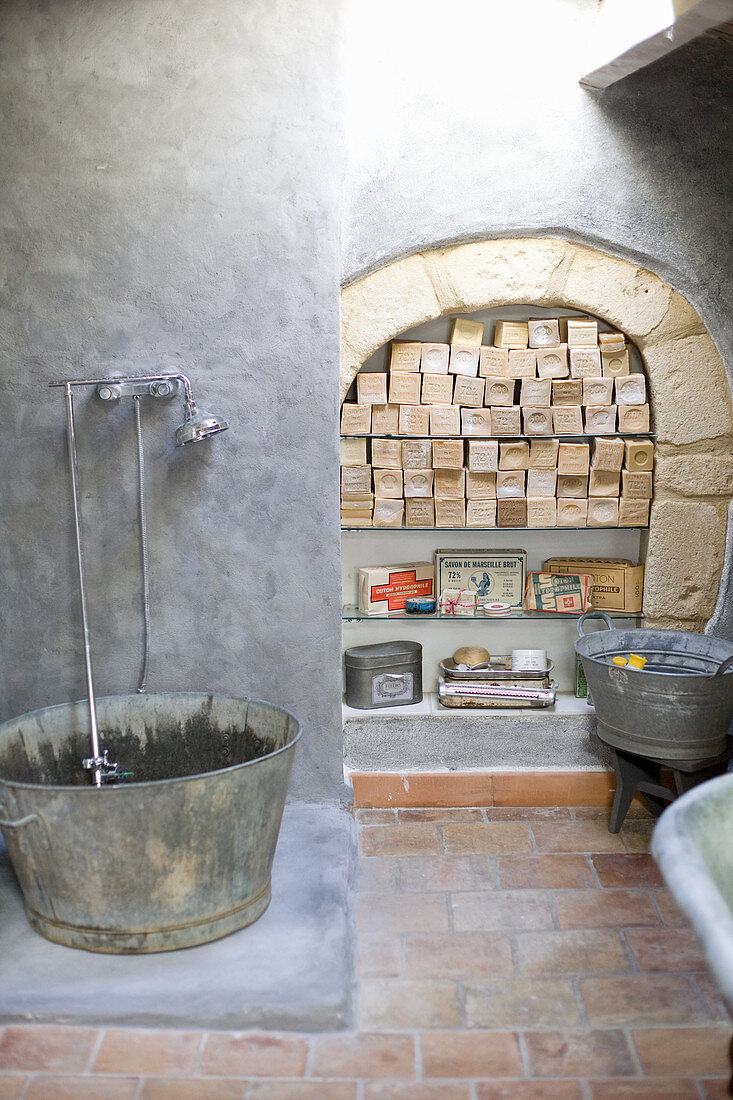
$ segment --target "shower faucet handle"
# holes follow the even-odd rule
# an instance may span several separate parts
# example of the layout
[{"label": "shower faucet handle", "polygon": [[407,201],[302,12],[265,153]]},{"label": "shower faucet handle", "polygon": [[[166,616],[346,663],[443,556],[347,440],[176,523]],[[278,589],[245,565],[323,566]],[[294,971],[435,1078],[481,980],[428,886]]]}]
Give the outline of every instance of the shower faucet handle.
[{"label": "shower faucet handle", "polygon": [[126,396],[150,396],[160,398],[169,398],[174,396],[178,393],[180,386],[180,380],[175,377],[162,377],[152,381],[123,378],[117,379],[113,378],[97,385],[97,395],[104,401],[115,401]]}]

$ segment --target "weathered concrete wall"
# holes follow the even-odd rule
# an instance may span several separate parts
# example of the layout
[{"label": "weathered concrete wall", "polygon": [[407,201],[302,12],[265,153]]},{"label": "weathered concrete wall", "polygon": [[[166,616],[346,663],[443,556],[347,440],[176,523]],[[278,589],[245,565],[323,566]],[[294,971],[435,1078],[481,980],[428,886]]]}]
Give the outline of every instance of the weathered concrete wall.
[{"label": "weathered concrete wall", "polygon": [[[153,614],[150,690],[214,689],[257,696],[291,707],[306,724],[290,790],[298,797],[329,798],[341,795],[339,536],[336,469],[338,421],[338,218],[343,156],[338,54],[340,5],[336,0],[283,0],[102,4],[85,0],[9,0],[0,13],[2,291],[0,295],[3,505],[1,549],[2,717],[85,694],[65,447],[63,391],[46,389],[50,379],[119,370],[182,369],[190,373],[199,405],[227,418],[232,430],[206,443],[175,450],[172,433],[181,419],[182,403],[144,405]],[[130,691],[138,681],[142,633],[132,402],[110,410],[89,391],[78,392],[80,462],[97,693]]]}]

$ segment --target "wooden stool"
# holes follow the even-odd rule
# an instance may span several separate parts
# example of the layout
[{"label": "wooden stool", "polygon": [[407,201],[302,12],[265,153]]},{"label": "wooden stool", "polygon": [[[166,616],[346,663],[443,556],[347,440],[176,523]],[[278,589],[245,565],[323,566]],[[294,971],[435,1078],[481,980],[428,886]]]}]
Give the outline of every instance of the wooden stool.
[{"label": "wooden stool", "polygon": [[[725,765],[733,754],[733,738],[729,737],[725,752],[714,758],[690,761],[670,760],[640,756],[612,747],[614,767],[616,778],[616,789],[608,825],[609,833],[619,833],[631,803],[637,792],[643,794],[650,809],[657,816],[662,812],[666,804],[701,782],[725,771]],[[661,784],[661,768],[671,769],[676,789],[672,790]]]}]

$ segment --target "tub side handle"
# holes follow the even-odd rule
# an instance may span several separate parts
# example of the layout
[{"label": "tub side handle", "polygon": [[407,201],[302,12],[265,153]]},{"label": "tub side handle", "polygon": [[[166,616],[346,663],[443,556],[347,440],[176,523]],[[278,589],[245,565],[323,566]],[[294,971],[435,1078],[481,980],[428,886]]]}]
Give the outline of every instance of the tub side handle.
[{"label": "tub side handle", "polygon": [[8,819],[5,815],[6,811],[4,806],[0,803],[0,827],[7,827],[14,828],[21,827],[35,820],[42,824],[40,817],[36,814],[29,814],[15,821]]}]

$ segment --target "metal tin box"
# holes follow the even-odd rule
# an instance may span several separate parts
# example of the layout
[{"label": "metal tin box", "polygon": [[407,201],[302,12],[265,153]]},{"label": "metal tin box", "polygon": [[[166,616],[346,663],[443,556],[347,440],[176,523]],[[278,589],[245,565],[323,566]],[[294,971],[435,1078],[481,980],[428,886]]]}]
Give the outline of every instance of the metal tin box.
[{"label": "metal tin box", "polygon": [[422,701],[422,645],[417,642],[402,640],[352,647],[345,651],[346,703],[352,708],[367,709],[414,704]]}]

